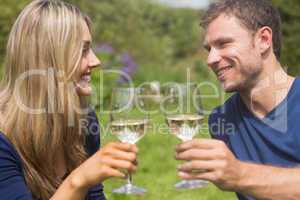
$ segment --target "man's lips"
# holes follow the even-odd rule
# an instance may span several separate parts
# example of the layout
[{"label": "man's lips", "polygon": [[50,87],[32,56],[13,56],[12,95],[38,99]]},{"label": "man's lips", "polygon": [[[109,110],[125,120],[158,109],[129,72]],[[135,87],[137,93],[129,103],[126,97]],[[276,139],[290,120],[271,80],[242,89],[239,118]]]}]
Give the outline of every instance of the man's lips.
[{"label": "man's lips", "polygon": [[227,67],[223,67],[219,68],[216,72],[216,76],[217,74],[218,79],[223,80],[226,73],[226,72],[232,68],[232,66],[225,66]]}]

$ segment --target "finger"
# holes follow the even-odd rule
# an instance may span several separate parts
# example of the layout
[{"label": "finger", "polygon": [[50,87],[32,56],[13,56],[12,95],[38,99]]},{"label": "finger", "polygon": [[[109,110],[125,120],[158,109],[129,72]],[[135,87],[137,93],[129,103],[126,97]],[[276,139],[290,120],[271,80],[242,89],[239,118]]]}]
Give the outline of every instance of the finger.
[{"label": "finger", "polygon": [[111,167],[111,168],[127,170],[131,172],[136,171],[137,168],[135,164],[134,166],[134,163],[124,160],[118,160],[110,158],[103,159],[103,164],[104,164]]},{"label": "finger", "polygon": [[137,158],[137,157],[136,153],[129,152],[123,151],[116,149],[114,149],[107,153],[113,158],[119,160],[126,160],[132,162],[136,160]]},{"label": "finger", "polygon": [[182,143],[176,146],[176,152],[179,153],[187,150],[192,148],[207,149],[212,149],[214,148],[221,143],[222,143],[222,141],[213,139],[193,139],[193,140]]},{"label": "finger", "polygon": [[138,153],[138,149],[136,145],[135,144],[131,144],[118,142],[113,142],[115,143],[110,143],[109,146],[110,146],[117,149],[124,151]]},{"label": "finger", "polygon": [[215,149],[188,149],[188,150],[178,153],[177,154],[176,152],[175,159],[180,160],[188,160],[186,161],[195,160],[211,160],[216,159],[216,154],[214,150]]},{"label": "finger", "polygon": [[103,172],[103,173],[107,180],[108,177],[114,177],[125,178],[126,176],[127,175],[123,173],[116,169],[107,167]]},{"label": "finger", "polygon": [[219,164],[215,161],[200,161],[196,160],[198,161],[193,161],[187,162],[183,164],[178,166],[177,169],[179,171],[190,172],[194,172],[213,171]]},{"label": "finger", "polygon": [[193,180],[197,179],[200,180],[204,180],[208,181],[213,182],[215,181],[215,177],[214,172],[198,173],[199,174],[184,172],[180,171],[179,173],[178,171],[178,175],[181,179],[188,180]]}]

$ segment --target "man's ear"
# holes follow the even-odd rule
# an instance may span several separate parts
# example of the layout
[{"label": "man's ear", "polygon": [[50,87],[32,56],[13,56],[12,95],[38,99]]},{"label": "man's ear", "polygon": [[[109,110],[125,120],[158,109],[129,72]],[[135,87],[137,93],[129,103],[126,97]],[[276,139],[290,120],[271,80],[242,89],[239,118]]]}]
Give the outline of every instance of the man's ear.
[{"label": "man's ear", "polygon": [[256,35],[257,39],[257,44],[260,50],[260,53],[263,54],[271,48],[272,48],[272,29],[266,25],[258,30]]}]

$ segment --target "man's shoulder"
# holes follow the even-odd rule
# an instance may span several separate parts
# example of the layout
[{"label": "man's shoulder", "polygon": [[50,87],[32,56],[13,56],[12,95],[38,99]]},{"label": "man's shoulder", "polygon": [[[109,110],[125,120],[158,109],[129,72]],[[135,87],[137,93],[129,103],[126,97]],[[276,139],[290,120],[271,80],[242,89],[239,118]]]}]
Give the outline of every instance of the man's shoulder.
[{"label": "man's shoulder", "polygon": [[234,94],[226,100],[223,104],[218,106],[213,109],[209,116],[209,123],[213,122],[219,118],[227,118],[231,116],[235,113],[235,108],[236,108],[239,101],[239,97],[238,93],[236,93]]},{"label": "man's shoulder", "polygon": [[294,94],[299,95],[300,95],[300,76],[296,77],[295,76],[294,82],[291,89]]},{"label": "man's shoulder", "polygon": [[237,93],[233,94],[230,98],[225,101],[225,103],[215,108],[211,113],[208,120],[209,127],[209,131],[212,137],[216,139],[220,139],[226,143],[228,142],[228,136],[234,129],[235,120],[236,108],[240,106],[236,105],[239,103],[239,97]]}]

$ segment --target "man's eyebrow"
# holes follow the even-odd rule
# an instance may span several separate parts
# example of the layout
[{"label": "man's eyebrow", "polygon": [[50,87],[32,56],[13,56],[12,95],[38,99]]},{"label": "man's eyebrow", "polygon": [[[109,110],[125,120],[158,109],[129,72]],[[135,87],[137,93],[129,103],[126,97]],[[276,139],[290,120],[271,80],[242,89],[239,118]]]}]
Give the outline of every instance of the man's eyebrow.
[{"label": "man's eyebrow", "polygon": [[225,42],[230,42],[234,41],[234,39],[230,37],[221,37],[217,39],[212,42],[213,44],[217,45],[221,44]]},{"label": "man's eyebrow", "polygon": [[[218,45],[217,46],[227,42],[233,42],[234,40],[233,38],[229,37],[219,37],[221,38],[217,38],[217,39],[212,41],[211,43],[214,45]],[[206,50],[209,50],[210,49],[210,45],[206,42],[205,43],[204,41],[203,46]]]}]

